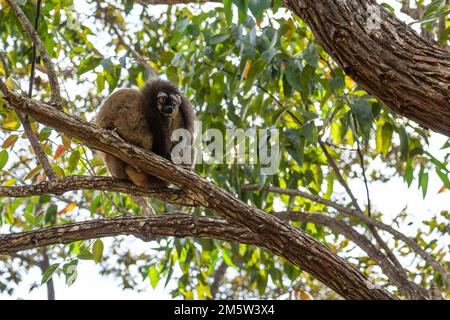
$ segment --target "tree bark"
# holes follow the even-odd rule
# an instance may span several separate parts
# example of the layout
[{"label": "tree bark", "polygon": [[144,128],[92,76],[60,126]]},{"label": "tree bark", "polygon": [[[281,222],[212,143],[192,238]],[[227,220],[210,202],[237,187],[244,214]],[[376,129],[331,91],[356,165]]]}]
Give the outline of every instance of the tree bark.
[{"label": "tree bark", "polygon": [[61,225],[30,231],[11,234],[0,235],[0,254],[13,254],[19,251],[57,244],[67,244],[76,241],[112,236],[127,235],[132,235],[144,241],[151,241],[164,236],[187,237],[202,237],[262,246],[263,242],[257,235],[244,228],[234,227],[223,219],[211,217],[192,216],[187,214],[173,213],[169,214],[146,216],[124,217],[87,221]]},{"label": "tree bark", "polygon": [[373,0],[351,0],[343,1],[321,0],[285,0],[284,5],[308,24],[316,39],[349,76],[369,93],[384,103],[394,111],[416,122],[422,126],[450,137],[450,52],[436,44],[422,38],[412,29],[379,5]]},{"label": "tree bark", "polygon": [[[369,93],[385,104],[395,112],[417,123],[425,128],[450,136],[450,52],[437,44],[421,37],[415,31],[375,2],[374,0],[347,0],[343,1],[327,0],[284,0],[283,5],[308,24],[316,39],[349,76]],[[142,5],[202,3],[219,1],[193,0],[139,0]]]},{"label": "tree bark", "polygon": [[34,118],[41,123],[56,129],[78,139],[90,147],[113,155],[149,174],[156,176],[183,188],[190,198],[194,199],[204,207],[214,211],[234,225],[247,228],[263,239],[266,248],[293,263],[312,275],[346,299],[394,299],[397,298],[384,289],[377,287],[359,271],[315,239],[278,218],[268,214],[243,202],[224,190],[218,188],[191,170],[175,165],[163,158],[123,141],[119,136],[110,131],[98,127],[79,118],[63,113],[43,103],[39,103],[10,91],[5,98],[16,109]]},{"label": "tree bark", "polygon": [[172,204],[186,206],[200,206],[201,204],[190,198],[183,190],[170,188],[145,188],[134,185],[128,182],[115,179],[110,177],[96,176],[68,176],[57,179],[43,182],[33,185],[11,186],[5,187],[0,185],[0,197],[25,197],[49,194],[62,194],[68,191],[83,190],[99,190],[111,192],[119,192],[128,194],[134,196],[148,197],[153,198]]}]

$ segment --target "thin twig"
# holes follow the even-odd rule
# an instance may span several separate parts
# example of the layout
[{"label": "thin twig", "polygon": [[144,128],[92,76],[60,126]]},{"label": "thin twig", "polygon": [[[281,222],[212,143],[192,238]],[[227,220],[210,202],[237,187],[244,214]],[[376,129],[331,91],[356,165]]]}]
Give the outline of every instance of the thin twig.
[{"label": "thin twig", "polygon": [[347,239],[352,241],[368,254],[368,256],[378,264],[393,284],[397,286],[401,293],[407,296],[408,298],[421,299],[427,298],[429,294],[427,290],[413,282],[405,283],[405,277],[399,276],[397,268],[393,266],[388,257],[381,252],[378,248],[371,243],[369,239],[344,222],[325,215],[323,213],[301,212],[287,211],[272,213],[281,218],[290,221],[305,221],[310,222],[328,227],[333,231],[343,235]]},{"label": "thin twig", "polygon": [[110,28],[117,37],[119,44],[122,44],[126,49],[142,67],[149,71],[150,75],[154,78],[158,77],[158,72],[154,69],[144,57],[135,50],[127,43],[122,35],[111,20],[109,18],[108,11],[102,7],[100,1],[97,1],[97,10],[103,13],[103,20],[104,24]]},{"label": "thin twig", "polygon": [[61,109],[61,101],[60,88],[57,76],[49,55],[42,41],[22,10],[18,4],[13,0],[7,0],[8,3],[12,8],[26,33],[30,36],[31,40],[36,47],[39,51],[42,60],[47,70],[47,73],[50,85],[51,95],[51,100],[50,105],[57,107],[59,109]]},{"label": "thin twig", "polygon": [[[386,253],[389,258],[392,262],[398,269],[398,271],[402,273],[405,278],[407,278],[407,271],[403,267],[397,258],[387,244],[382,238],[376,229],[373,225],[367,225],[370,231],[373,235],[376,240]],[[362,173],[365,187],[367,200],[367,208],[368,216],[371,217],[371,207],[370,196],[364,161],[363,154],[362,154],[358,135],[355,140],[357,145],[357,152],[360,160],[360,164],[362,169]],[[350,100],[346,94],[346,100],[352,112],[352,116],[356,132],[357,134],[358,129],[358,125],[355,114],[354,115]]]},{"label": "thin twig", "polygon": [[383,230],[391,234],[396,239],[402,241],[418,254],[433,268],[438,271],[449,287],[450,285],[450,272],[445,269],[443,265],[442,265],[411,238],[398,231],[389,225],[369,217],[359,211],[345,207],[332,201],[325,199],[319,196],[310,194],[296,189],[281,188],[270,186],[264,186],[256,184],[249,184],[241,187],[242,191],[256,190],[258,191],[262,190],[281,194],[285,194],[295,196],[299,196],[335,209],[339,212],[344,214],[358,218],[368,225],[372,225],[381,230]]},{"label": "thin twig", "polygon": [[[38,139],[32,130],[30,122],[28,116],[24,115],[20,112],[18,110],[14,109],[23,127],[28,139],[37,158],[48,178],[52,180],[58,178],[52,167],[45,153],[42,148]],[[4,54],[0,51],[0,59],[4,67],[5,73],[9,78],[10,72]],[[32,82],[33,76],[33,67],[31,70],[30,83],[28,95],[31,99]],[[6,92],[3,92],[6,94],[7,90],[9,90],[5,87]],[[0,87],[2,86],[0,83]]]},{"label": "thin twig", "polygon": [[[32,92],[33,88],[35,71],[36,55],[36,45],[33,43],[32,49],[31,66],[28,95],[31,99],[32,95]],[[34,31],[38,30],[38,25],[40,16],[41,4],[41,0],[37,0],[36,9],[36,13],[34,27]]]}]

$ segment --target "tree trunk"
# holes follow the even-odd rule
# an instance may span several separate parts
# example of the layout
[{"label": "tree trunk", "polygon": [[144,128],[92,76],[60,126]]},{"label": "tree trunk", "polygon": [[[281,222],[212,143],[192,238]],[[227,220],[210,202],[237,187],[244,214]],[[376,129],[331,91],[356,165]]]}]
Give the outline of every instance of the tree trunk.
[{"label": "tree trunk", "polygon": [[345,1],[325,0],[285,0],[283,4],[308,24],[317,40],[327,52],[344,70],[349,76],[369,93],[380,100],[397,113],[406,117],[429,129],[450,136],[450,52],[420,37],[417,33],[379,5],[373,0],[349,0]]}]

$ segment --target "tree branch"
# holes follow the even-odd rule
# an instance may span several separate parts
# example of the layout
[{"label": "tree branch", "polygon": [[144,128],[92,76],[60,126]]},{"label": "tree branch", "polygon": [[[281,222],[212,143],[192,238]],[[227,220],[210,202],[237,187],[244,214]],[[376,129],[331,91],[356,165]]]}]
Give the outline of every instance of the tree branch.
[{"label": "tree branch", "polygon": [[42,123],[61,131],[70,136],[75,137],[90,147],[110,154],[117,157],[127,163],[141,169],[145,173],[153,175],[183,188],[189,196],[234,224],[247,228],[258,234],[264,241],[265,247],[305,270],[346,299],[396,299],[393,295],[381,288],[374,288],[368,279],[356,269],[309,235],[281,220],[243,202],[224,190],[218,188],[191,170],[175,165],[163,158],[123,141],[120,137],[110,131],[98,127],[79,118],[61,112],[47,105],[27,98],[10,91],[5,98],[11,105]]},{"label": "tree branch", "polygon": [[200,206],[200,203],[193,199],[189,198],[188,194],[182,190],[169,188],[143,188],[125,181],[117,180],[110,177],[92,176],[67,176],[56,180],[46,181],[34,185],[14,186],[5,187],[0,185],[0,197],[25,197],[42,195],[47,194],[52,194],[59,195],[69,191],[80,190],[95,190],[124,193],[135,196],[140,196],[154,198],[168,203],[186,206]]},{"label": "tree branch", "polygon": [[29,35],[33,43],[39,51],[41,57],[44,64],[46,68],[51,90],[51,99],[50,104],[59,108],[61,108],[61,101],[60,88],[57,76],[54,68],[52,64],[49,56],[42,41],[39,37],[36,30],[35,30],[18,4],[13,0],[7,0],[8,4],[11,6],[26,33]]},{"label": "tree branch", "polygon": [[[45,153],[41,147],[40,143],[38,139],[32,130],[30,122],[28,116],[25,116],[18,111],[16,109],[15,111],[23,127],[27,137],[38,160],[42,167],[43,167],[44,171],[49,179],[56,179],[57,176],[52,167]],[[0,50],[0,60],[3,65],[5,72],[7,79],[10,75],[9,69],[3,52]],[[32,81],[30,78],[30,88]],[[31,94],[29,91],[29,96],[31,99]],[[1,90],[5,89],[7,91],[6,87],[1,89]]]},{"label": "tree branch", "polygon": [[[335,160],[330,154],[326,146],[320,138],[318,140],[320,146],[328,161],[336,175],[340,183],[344,188],[351,199],[354,207],[362,214],[364,215],[363,211],[359,205],[349,186],[345,180],[338,167]],[[408,282],[407,274],[403,267],[400,263],[387,244],[381,237],[375,227],[371,224],[367,224],[368,228],[373,235],[376,240],[383,249],[387,255],[389,259],[403,278],[405,283]],[[366,188],[367,193],[368,207],[368,212],[370,217],[370,201],[364,167],[363,158],[360,149],[359,145],[359,141],[357,139],[358,153],[360,158],[363,171],[364,180]],[[347,98],[347,102],[350,104],[348,97]]]},{"label": "tree branch", "polygon": [[158,72],[152,67],[147,60],[129,45],[116,27],[115,22],[111,20],[108,14],[108,11],[101,7],[101,2],[97,0],[97,9],[103,13],[103,21],[105,25],[110,27],[110,28],[117,37],[119,44],[122,44],[126,49],[142,67],[149,71],[150,75],[154,78],[158,77]]},{"label": "tree branch", "polygon": [[293,196],[299,196],[335,209],[342,213],[358,218],[368,225],[370,224],[381,230],[383,230],[389,233],[398,240],[402,241],[418,254],[431,266],[440,273],[444,281],[450,286],[450,273],[435,259],[427,252],[423,249],[412,239],[388,225],[367,216],[356,210],[351,209],[316,195],[312,195],[308,193],[293,189],[286,189],[269,186],[264,186],[252,184],[242,186],[241,190],[256,190],[260,191],[262,190],[281,194],[285,194]]},{"label": "tree branch", "polygon": [[448,89],[450,85],[450,55],[449,51],[419,36],[415,31],[379,5],[373,0],[336,1],[322,0],[284,0],[285,6],[308,24],[316,39],[347,74],[368,92],[391,108],[397,113],[437,132],[450,136],[450,94]]},{"label": "tree branch", "polygon": [[[388,106],[395,112],[439,133],[450,136],[450,55],[448,50],[422,37],[395,16],[380,6],[373,0],[335,1],[323,0],[284,0],[283,5],[307,23],[316,39],[349,76],[369,93]],[[217,1],[193,0],[139,0],[140,4],[178,4],[215,2]]]},{"label": "tree branch", "polygon": [[75,241],[122,235],[132,235],[146,242],[165,236],[184,237],[201,237],[263,246],[264,242],[257,235],[245,228],[234,227],[224,220],[219,218],[202,216],[193,216],[176,212],[169,214],[147,216],[123,217],[88,221],[59,225],[37,230],[4,235],[0,235],[0,255],[10,255],[20,251],[58,244],[67,244]]},{"label": "tree branch", "polygon": [[330,228],[332,231],[342,235],[353,242],[364,251],[377,263],[388,277],[391,283],[397,287],[401,293],[409,299],[427,299],[430,295],[428,291],[423,287],[413,282],[408,281],[406,277],[400,274],[398,269],[392,264],[388,257],[381,252],[376,246],[371,243],[369,239],[344,222],[327,216],[322,213],[301,212],[288,211],[272,213],[283,219],[291,221],[302,221],[315,223]]}]

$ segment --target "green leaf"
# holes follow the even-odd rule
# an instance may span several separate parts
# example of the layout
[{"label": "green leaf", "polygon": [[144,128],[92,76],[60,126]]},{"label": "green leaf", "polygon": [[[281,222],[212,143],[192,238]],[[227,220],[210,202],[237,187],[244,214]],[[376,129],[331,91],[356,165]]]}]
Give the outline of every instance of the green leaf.
[{"label": "green leaf", "polygon": [[306,141],[313,145],[314,145],[317,143],[318,133],[317,128],[314,123],[315,122],[310,122],[302,126],[303,134],[303,135],[306,139]]},{"label": "green leaf", "polygon": [[285,76],[287,81],[292,88],[298,91],[301,91],[301,67],[300,62],[297,61],[297,60],[291,59],[287,61],[285,71]]},{"label": "green leaf", "polygon": [[179,20],[175,23],[175,27],[176,31],[181,32],[179,33],[184,33],[184,32],[188,26],[190,21],[189,20],[188,18],[184,18]]},{"label": "green leaf", "polygon": [[388,123],[385,123],[382,128],[382,143],[381,152],[382,152],[384,156],[386,156],[388,152],[391,145],[393,133],[394,128],[392,124]]},{"label": "green leaf", "polygon": [[443,10],[445,8],[446,0],[433,0],[427,7],[427,8],[424,14],[423,15],[422,20],[425,20],[440,14]]},{"label": "green leaf", "polygon": [[418,188],[419,190],[422,185],[422,183],[424,175],[424,169],[425,169],[423,165],[422,164],[419,171],[418,180]]},{"label": "green leaf", "polygon": [[94,256],[93,255],[87,247],[83,245],[83,246],[80,247],[80,252],[77,256],[79,259],[84,260],[94,260]]},{"label": "green leaf", "polygon": [[232,8],[232,0],[223,0],[224,9],[226,17],[227,22],[230,26],[232,23],[232,19],[233,15]]},{"label": "green leaf", "polygon": [[103,72],[98,72],[97,75],[96,84],[97,82],[97,93],[101,93],[104,90],[105,86],[105,78]]},{"label": "green leaf", "polygon": [[230,36],[230,34],[224,33],[216,35],[215,35],[210,39],[209,44],[214,45],[221,43],[227,40]]},{"label": "green leaf", "polygon": [[269,48],[261,54],[261,58],[265,60],[267,62],[271,62],[274,57],[278,52],[278,50],[274,48],[270,47],[272,48]]},{"label": "green leaf", "polygon": [[150,282],[153,288],[157,288],[156,287],[160,279],[160,276],[158,271],[154,265],[152,265],[149,270],[148,273],[149,279],[150,277]]},{"label": "green leaf", "polygon": [[315,45],[314,42],[310,42],[307,48],[302,52],[303,58],[307,64],[312,65],[310,66],[317,67],[318,65],[318,59],[319,61],[317,50]]},{"label": "green leaf", "polygon": [[427,192],[428,184],[428,173],[424,173],[423,176],[421,183],[423,198],[425,198]]},{"label": "green leaf", "polygon": [[54,225],[56,222],[56,216],[58,208],[57,205],[53,204],[51,205],[50,205],[46,211],[45,220],[46,223],[51,223],[49,224]]},{"label": "green leaf", "polygon": [[51,134],[53,128],[45,127],[40,131],[39,136],[39,141],[42,142],[48,139]]},{"label": "green leaf", "polygon": [[94,243],[93,246],[92,251],[94,259],[95,262],[98,263],[102,260],[104,245],[101,239],[97,239]]},{"label": "green leaf", "polygon": [[4,150],[0,151],[0,170],[7,164],[9,156],[7,150]]},{"label": "green leaf", "polygon": [[74,283],[76,279],[78,274],[77,271],[78,259],[75,259],[63,265],[63,272],[66,278],[66,283],[69,287],[70,286]]},{"label": "green leaf", "polygon": [[412,167],[411,162],[408,162],[407,167],[406,165],[405,175],[405,179],[408,185],[409,188],[413,180],[413,173],[414,171]]},{"label": "green leaf", "polygon": [[95,53],[90,53],[82,59],[79,66],[77,71],[77,75],[79,76],[87,72],[96,68],[102,62],[103,58],[103,57]]},{"label": "green leaf", "polygon": [[267,285],[268,281],[268,277],[266,273],[264,272],[265,273],[260,272],[256,279],[257,281],[257,286],[259,295],[264,295]]},{"label": "green leaf", "polygon": [[372,125],[371,109],[366,98],[359,97],[354,99],[353,99],[351,107],[352,112],[355,116],[360,128],[362,133],[367,141],[370,135],[371,123]]},{"label": "green leaf", "polygon": [[232,0],[233,3],[237,6],[238,10],[238,20],[239,24],[241,24],[245,21],[247,17],[248,7],[248,0]]},{"label": "green leaf", "polygon": [[80,153],[78,150],[74,150],[76,151],[72,152],[68,160],[69,167],[68,168],[69,173],[72,173],[76,168],[80,158]]},{"label": "green leaf", "polygon": [[263,14],[266,9],[270,8],[272,0],[249,0],[248,2],[248,6],[250,11],[257,20],[261,19]]},{"label": "green leaf", "polygon": [[437,174],[440,178],[448,190],[450,190],[450,181],[448,175],[444,173],[436,168],[436,172]]},{"label": "green leaf", "polygon": [[222,257],[225,263],[230,266],[237,270],[238,268],[234,263],[228,253],[226,249],[224,247],[222,250]]},{"label": "green leaf", "polygon": [[60,264],[61,263],[56,263],[51,265],[50,265],[44,273],[41,281],[41,285],[45,284],[52,276],[53,274],[58,268]]},{"label": "green leaf", "polygon": [[399,128],[400,145],[401,159],[402,160],[404,161],[408,159],[408,153],[409,149],[408,144],[409,139],[405,129],[403,128]]}]

